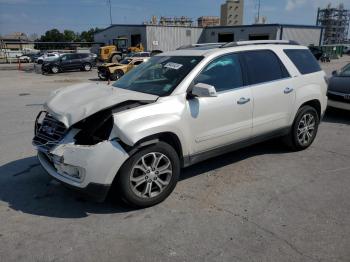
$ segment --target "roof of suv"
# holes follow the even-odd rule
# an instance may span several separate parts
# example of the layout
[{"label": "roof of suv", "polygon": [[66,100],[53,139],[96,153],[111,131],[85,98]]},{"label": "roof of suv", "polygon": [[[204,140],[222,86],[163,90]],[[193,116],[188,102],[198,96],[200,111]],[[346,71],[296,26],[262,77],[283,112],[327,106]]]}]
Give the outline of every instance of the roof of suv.
[{"label": "roof of suv", "polygon": [[178,50],[167,52],[160,55],[173,56],[207,56],[216,52],[226,50],[231,50],[238,47],[250,47],[249,50],[253,47],[275,47],[279,46],[279,47],[283,46],[284,47],[302,49],[306,48],[293,41],[283,40],[261,40],[257,41],[246,41],[226,43],[218,43],[198,44],[181,47]]}]

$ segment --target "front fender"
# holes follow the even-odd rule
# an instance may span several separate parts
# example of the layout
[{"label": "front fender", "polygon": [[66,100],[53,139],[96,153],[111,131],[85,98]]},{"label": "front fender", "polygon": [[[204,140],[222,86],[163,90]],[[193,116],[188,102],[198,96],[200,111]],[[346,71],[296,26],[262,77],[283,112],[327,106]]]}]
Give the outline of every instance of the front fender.
[{"label": "front fender", "polygon": [[129,122],[128,124],[121,127],[117,125],[118,121],[119,120],[115,119],[115,124],[112,131],[112,136],[117,137],[123,141],[126,145],[132,146],[144,138],[161,133],[167,133],[165,132],[174,133],[178,137],[180,141],[183,141],[184,137],[180,129],[177,127],[181,120],[180,116],[168,115],[144,117],[143,119],[139,119]]},{"label": "front fender", "polygon": [[180,141],[183,153],[186,154],[188,150],[186,145],[189,143],[186,140],[186,127],[183,121],[182,113],[185,108],[183,103],[179,102],[182,101],[175,98],[170,101],[162,103],[157,103],[148,105],[117,114],[113,115],[114,119],[114,126],[111,133],[111,138],[118,138],[127,145],[134,146],[136,143],[145,138],[162,133],[171,133],[177,136]]}]

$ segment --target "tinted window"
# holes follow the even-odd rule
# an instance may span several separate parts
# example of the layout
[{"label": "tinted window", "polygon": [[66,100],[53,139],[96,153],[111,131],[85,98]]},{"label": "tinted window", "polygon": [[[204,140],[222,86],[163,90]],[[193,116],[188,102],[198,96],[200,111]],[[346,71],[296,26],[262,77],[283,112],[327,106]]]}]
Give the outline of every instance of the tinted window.
[{"label": "tinted window", "polygon": [[195,81],[195,83],[203,83],[214,86],[217,92],[229,90],[243,86],[243,81],[241,68],[238,56],[237,54],[229,54],[231,55],[226,55],[218,58],[208,64]]},{"label": "tinted window", "polygon": [[80,54],[71,54],[70,57],[70,59],[80,59]]},{"label": "tinted window", "polygon": [[139,65],[144,61],[136,61],[135,60],[134,65]]},{"label": "tinted window", "polygon": [[350,76],[350,64],[349,64],[343,68],[339,74],[339,76],[343,76],[348,77]]},{"label": "tinted window", "polygon": [[271,51],[267,50],[262,50],[260,51],[252,51],[244,52],[240,53],[240,55],[245,64],[248,82],[252,85],[281,79],[285,78],[290,76],[288,72],[282,63],[279,59],[276,54]]},{"label": "tinted window", "polygon": [[89,54],[79,54],[79,56],[78,54],[79,58],[84,59],[84,58],[88,58],[89,56]]},{"label": "tinted window", "polygon": [[292,61],[298,69],[301,74],[307,74],[316,72],[321,71],[321,70],[320,66],[315,58],[309,50],[303,49],[287,49],[283,51],[286,53],[286,54]]},{"label": "tinted window", "polygon": [[73,58],[73,54],[66,54],[62,56],[61,57],[62,62],[63,61],[72,60]]}]

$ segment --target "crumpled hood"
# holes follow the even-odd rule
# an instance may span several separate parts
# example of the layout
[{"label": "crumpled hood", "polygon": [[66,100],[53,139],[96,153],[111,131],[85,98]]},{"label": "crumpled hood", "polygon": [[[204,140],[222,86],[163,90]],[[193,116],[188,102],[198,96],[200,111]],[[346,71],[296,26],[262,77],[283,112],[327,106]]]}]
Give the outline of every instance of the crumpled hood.
[{"label": "crumpled hood", "polygon": [[155,101],[158,97],[158,96],[122,89],[99,83],[83,83],[56,90],[52,93],[48,101],[44,104],[44,108],[58,120],[65,124],[67,128],[84,119],[102,110],[119,104],[126,101]]}]

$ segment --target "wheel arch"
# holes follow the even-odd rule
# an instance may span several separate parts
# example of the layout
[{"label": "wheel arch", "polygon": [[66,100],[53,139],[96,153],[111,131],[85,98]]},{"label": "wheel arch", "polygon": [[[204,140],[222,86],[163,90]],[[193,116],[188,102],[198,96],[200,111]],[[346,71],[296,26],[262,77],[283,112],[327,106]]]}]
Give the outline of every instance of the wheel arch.
[{"label": "wheel arch", "polygon": [[147,146],[155,144],[161,141],[166,143],[173,147],[176,152],[179,156],[180,162],[183,162],[183,148],[181,142],[179,138],[175,133],[171,132],[161,132],[159,133],[153,134],[141,139],[137,142],[135,144],[132,148],[130,152],[130,156],[131,155],[138,151],[138,150]]},{"label": "wheel arch", "polygon": [[321,103],[318,99],[314,99],[303,103],[299,108],[298,111],[303,107],[306,106],[310,106],[316,109],[319,119],[323,118],[322,117],[322,113],[321,109],[322,111]]}]

